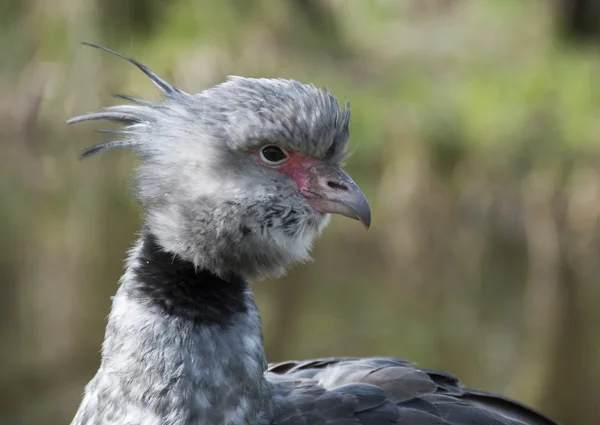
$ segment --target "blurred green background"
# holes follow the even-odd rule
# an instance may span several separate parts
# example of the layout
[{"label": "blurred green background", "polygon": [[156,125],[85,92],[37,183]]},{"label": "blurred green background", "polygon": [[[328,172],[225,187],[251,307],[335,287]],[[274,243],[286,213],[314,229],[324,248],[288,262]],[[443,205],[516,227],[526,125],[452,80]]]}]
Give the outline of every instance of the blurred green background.
[{"label": "blurred green background", "polygon": [[398,356],[457,374],[467,385],[507,395],[544,410],[566,424],[598,424],[600,409],[600,4],[594,0],[126,0],[1,0],[0,13],[0,424],[68,424],[76,411],[84,386],[97,370],[105,321],[127,251],[140,225],[140,210],[130,195],[129,181],[136,158],[130,153],[114,150],[82,162],[76,159],[81,149],[103,140],[94,123],[68,127],[63,122],[71,116],[116,103],[110,93],[124,93],[157,99],[157,91],[138,70],[113,56],[79,45],[81,41],[96,42],[133,56],[186,91],[196,92],[222,81],[228,74],[288,77],[325,86],[353,106],[350,172],[373,203],[373,228],[367,233],[354,221],[335,218],[313,251],[314,262],[297,267],[284,280],[254,284],[263,317],[269,361],[336,355]]}]

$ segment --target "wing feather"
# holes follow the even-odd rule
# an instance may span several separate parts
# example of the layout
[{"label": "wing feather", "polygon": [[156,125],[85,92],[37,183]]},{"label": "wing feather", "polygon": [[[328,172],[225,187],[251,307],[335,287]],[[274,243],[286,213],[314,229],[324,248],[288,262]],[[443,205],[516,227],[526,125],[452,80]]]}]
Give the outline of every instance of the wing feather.
[{"label": "wing feather", "polygon": [[273,385],[275,395],[274,399],[275,425],[489,425],[558,425],[557,423],[530,408],[506,398],[465,388],[454,375],[415,367],[406,360],[390,358],[326,358],[299,362],[291,361],[270,365],[266,377]]}]

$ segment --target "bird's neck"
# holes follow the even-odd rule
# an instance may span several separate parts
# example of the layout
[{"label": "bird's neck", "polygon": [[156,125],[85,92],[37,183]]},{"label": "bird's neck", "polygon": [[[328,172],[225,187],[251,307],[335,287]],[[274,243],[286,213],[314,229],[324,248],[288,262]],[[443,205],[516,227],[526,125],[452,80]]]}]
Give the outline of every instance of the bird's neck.
[{"label": "bird's neck", "polygon": [[233,275],[225,279],[203,270],[196,270],[192,263],[180,259],[172,253],[164,252],[154,236],[145,233],[132,251],[127,269],[113,303],[105,338],[102,365],[85,392],[91,403],[106,403],[106,406],[94,406],[98,410],[122,416],[121,423],[159,424],[164,423],[183,425],[193,424],[212,425],[262,423],[269,417],[268,406],[270,399],[269,387],[263,375],[266,365],[260,321],[252,295],[245,281]]}]

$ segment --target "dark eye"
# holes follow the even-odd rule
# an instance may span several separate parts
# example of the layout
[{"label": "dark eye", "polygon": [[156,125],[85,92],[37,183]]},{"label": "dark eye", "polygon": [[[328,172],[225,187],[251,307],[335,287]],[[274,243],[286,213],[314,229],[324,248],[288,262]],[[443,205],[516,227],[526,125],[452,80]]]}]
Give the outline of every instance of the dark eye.
[{"label": "dark eye", "polygon": [[288,159],[288,155],[284,150],[279,147],[275,145],[268,145],[261,148],[260,153],[260,158],[265,164],[270,165],[280,165],[284,163]]}]

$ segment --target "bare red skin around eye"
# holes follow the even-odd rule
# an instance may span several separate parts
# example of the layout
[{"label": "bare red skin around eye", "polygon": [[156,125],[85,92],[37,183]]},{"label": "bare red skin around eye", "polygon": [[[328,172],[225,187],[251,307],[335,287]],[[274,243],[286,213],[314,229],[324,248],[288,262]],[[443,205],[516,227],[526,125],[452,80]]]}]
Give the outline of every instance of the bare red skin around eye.
[{"label": "bare red skin around eye", "polygon": [[288,156],[288,160],[284,164],[277,166],[271,166],[266,164],[261,160],[259,152],[257,151],[253,154],[262,166],[278,170],[283,173],[291,177],[296,183],[300,192],[306,197],[309,198],[316,197],[311,193],[311,189],[309,181],[309,170],[321,162],[320,161],[300,155],[294,152],[287,152]]}]

